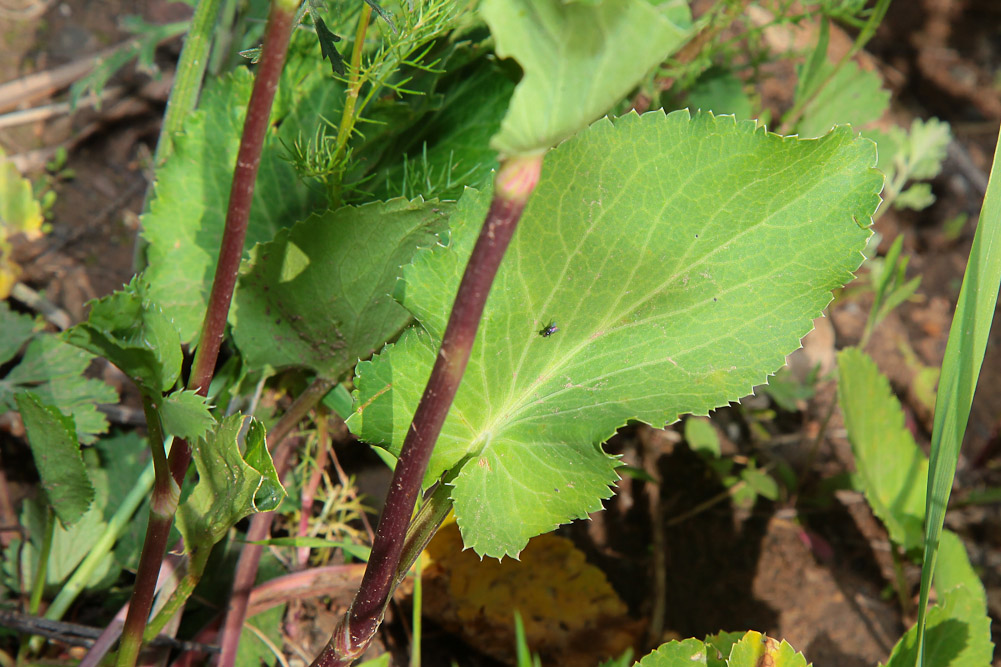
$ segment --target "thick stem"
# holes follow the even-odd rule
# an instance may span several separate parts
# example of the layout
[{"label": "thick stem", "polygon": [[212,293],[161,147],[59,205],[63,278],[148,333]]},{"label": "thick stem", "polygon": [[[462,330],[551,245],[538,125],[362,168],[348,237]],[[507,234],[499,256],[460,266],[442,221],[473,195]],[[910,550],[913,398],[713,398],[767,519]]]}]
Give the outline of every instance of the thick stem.
[{"label": "thick stem", "polygon": [[380,625],[394,587],[409,524],[431,453],[458,388],[468,360],[488,294],[501,261],[528,199],[538,180],[543,155],[510,158],[502,164],[495,180],[494,196],[484,224],[463,275],[432,372],[405,439],[376,534],[371,554],[361,586],[351,607],[319,657],[313,663],[313,667],[330,667],[348,665],[364,651]]}]

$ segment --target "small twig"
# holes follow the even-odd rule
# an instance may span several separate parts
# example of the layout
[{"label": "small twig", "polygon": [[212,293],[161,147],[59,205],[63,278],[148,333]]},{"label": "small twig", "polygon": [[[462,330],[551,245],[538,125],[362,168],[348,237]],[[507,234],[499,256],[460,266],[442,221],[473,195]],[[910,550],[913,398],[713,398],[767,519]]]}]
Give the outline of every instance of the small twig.
[{"label": "small twig", "polygon": [[75,110],[69,102],[61,102],[15,111],[0,115],[0,128],[12,127],[46,120],[78,110],[121,99],[128,92],[124,86],[106,87],[101,96],[91,92],[77,103]]},{"label": "small twig", "polygon": [[67,312],[61,309],[38,292],[23,283],[19,282],[12,287],[11,297],[35,311],[39,312],[52,324],[61,330],[67,330],[72,324],[72,318]]}]

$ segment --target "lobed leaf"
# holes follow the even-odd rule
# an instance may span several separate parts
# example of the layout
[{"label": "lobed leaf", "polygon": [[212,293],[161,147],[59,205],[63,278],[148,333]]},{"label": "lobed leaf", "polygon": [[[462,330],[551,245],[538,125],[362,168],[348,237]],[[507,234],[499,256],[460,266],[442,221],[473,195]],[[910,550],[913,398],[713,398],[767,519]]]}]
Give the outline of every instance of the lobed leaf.
[{"label": "lobed leaf", "polygon": [[250,367],[306,367],[327,378],[337,378],[348,372],[360,358],[367,358],[405,327],[412,316],[390,296],[401,274],[401,266],[409,262],[414,252],[437,242],[452,204],[399,200],[356,207],[347,207],[317,215],[279,233],[274,240],[255,248],[243,269],[235,297],[234,338]]},{"label": "lobed leaf", "polygon": [[636,663],[636,667],[676,667],[703,666],[707,665],[707,653],[705,643],[696,639],[690,638],[682,641],[674,640],[663,644]]},{"label": "lobed leaf", "polygon": [[598,3],[568,3],[561,0],[486,0],[480,10],[494,37],[497,57],[516,59],[525,74],[514,93],[498,134],[491,140],[491,146],[504,156],[543,152],[585,127],[624,97],[653,68],[681,46],[688,36],[687,26],[678,25],[646,0],[608,0]]},{"label": "lobed leaf", "polygon": [[32,317],[13,312],[6,301],[0,301],[0,331],[3,331],[3,336],[0,336],[0,364],[5,364],[16,356],[20,350],[34,335],[35,322]]},{"label": "lobed leaf", "polygon": [[93,355],[61,341],[57,336],[49,334],[39,334],[29,343],[22,359],[0,382],[0,412],[15,409],[14,395],[25,388],[38,395],[41,401],[73,416],[77,436],[82,443],[88,444],[96,440],[96,434],[107,432],[108,423],[103,414],[98,411],[97,403],[117,403],[118,398],[114,389],[100,380],[87,378],[82,375],[93,359]]},{"label": "lobed leaf", "polygon": [[727,667],[759,667],[765,665],[772,667],[808,667],[806,659],[784,640],[780,642],[755,631],[749,631],[733,646],[727,663]]},{"label": "lobed leaf", "polygon": [[207,404],[207,399],[193,391],[183,390],[178,390],[164,397],[158,407],[158,412],[166,434],[182,438],[190,442],[202,438],[215,423]]},{"label": "lobed leaf", "polygon": [[[547,155],[542,175],[492,287],[466,373],[434,451],[425,482],[432,483],[447,469],[467,460],[454,482],[455,513],[467,547],[494,557],[517,554],[530,537],[598,509],[616,479],[616,462],[597,445],[630,419],[661,426],[688,412],[701,414],[746,394],[781,365],[831,298],[830,290],[850,280],[870,231],[864,228],[877,204],[882,177],[870,167],[875,161],[873,146],[844,127],[812,142],[776,136],[748,122],[680,111],[666,116],[661,112],[601,121]],[[450,247],[420,252],[406,270],[402,302],[421,322],[381,355],[357,367],[356,412],[348,423],[359,437],[398,453],[429,374],[457,287],[491,198],[491,192],[466,191],[451,218]],[[537,332],[552,320],[560,330],[547,338]]]}]

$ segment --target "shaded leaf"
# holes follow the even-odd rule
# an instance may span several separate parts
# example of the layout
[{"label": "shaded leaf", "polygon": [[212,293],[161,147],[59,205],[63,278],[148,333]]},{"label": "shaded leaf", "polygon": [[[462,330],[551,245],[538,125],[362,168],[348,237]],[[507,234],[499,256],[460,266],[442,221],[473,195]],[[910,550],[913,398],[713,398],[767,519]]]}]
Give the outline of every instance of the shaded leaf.
[{"label": "shaded leaf", "polygon": [[274,241],[256,247],[243,270],[235,297],[234,338],[250,367],[307,367],[328,378],[337,378],[349,371],[360,358],[367,358],[406,325],[412,316],[390,296],[402,272],[401,266],[408,263],[416,250],[434,245],[446,228],[446,217],[451,205],[432,202],[395,200],[387,203],[378,202],[359,207],[347,207],[312,217],[278,234]]},{"label": "shaded leaf", "polygon": [[135,276],[124,289],[90,303],[90,312],[87,320],[67,330],[62,336],[65,341],[109,360],[135,381],[147,395],[156,396],[172,387],[179,377],[183,357],[177,330],[157,305],[148,298],[148,289],[140,276]]},{"label": "shaded leaf", "polygon": [[192,447],[192,457],[198,471],[198,481],[191,493],[179,506],[177,514],[178,527],[184,538],[186,551],[201,558],[207,558],[210,548],[241,518],[256,512],[274,510],[284,496],[284,491],[278,482],[266,445],[263,426],[252,417],[246,436],[246,457],[241,454],[238,438],[246,417],[234,415],[223,420],[207,437],[199,439]]},{"label": "shaded leaf", "polygon": [[[150,295],[177,327],[183,344],[195,339],[204,315],[225,220],[235,160],[253,80],[248,68],[241,68],[208,84],[202,93],[199,109],[188,117],[182,134],[174,138],[175,152],[157,174],[155,193],[149,212],[143,219],[144,238],[149,242],[146,277],[150,284]],[[313,136],[325,117],[335,115],[341,103],[344,87],[316,67],[317,55],[301,44],[293,40],[272,111],[271,121],[282,125],[266,136],[250,214],[247,244],[270,241],[278,230],[306,217],[325,202],[319,188],[311,188],[297,178],[294,166],[287,160],[282,141],[291,146],[299,136]]]},{"label": "shaded leaf", "polygon": [[0,338],[0,364],[5,364],[16,356],[24,344],[34,336],[34,321],[32,317],[13,312],[6,301],[0,301],[0,330],[3,334]]},{"label": "shaded leaf", "polygon": [[[936,667],[970,667],[991,665],[993,653],[990,628],[991,620],[985,611],[978,593],[960,585],[940,596],[940,602],[929,609],[924,644],[925,664]],[[915,625],[896,644],[885,667],[913,667],[916,663],[917,654]]]},{"label": "shaded leaf", "polygon": [[57,408],[44,404],[38,396],[26,391],[16,394],[15,399],[24,424],[28,440],[39,476],[47,498],[61,522],[66,526],[70,526],[80,519],[94,501],[95,491],[86,471],[77,438],[73,419],[62,414]]},{"label": "shaded leaf", "polygon": [[341,38],[329,30],[322,18],[318,16],[314,15],[314,23],[323,58],[328,59],[331,65],[334,74],[343,76],[345,73],[344,63],[335,45]]},{"label": "shaded leaf", "polygon": [[108,427],[107,419],[97,409],[98,403],[117,403],[118,398],[114,389],[100,380],[86,378],[82,375],[93,359],[93,355],[61,341],[58,337],[50,334],[37,335],[28,345],[21,361],[0,382],[0,411],[15,409],[14,394],[25,389],[37,394],[41,401],[73,416],[77,435],[80,441],[86,444],[94,441],[97,434],[106,432]]},{"label": "shaded leaf", "polygon": [[[816,142],[770,135],[751,122],[681,112],[601,121],[551,152],[492,288],[466,372],[431,458],[426,484],[468,456],[469,462],[454,481],[455,512],[467,546],[490,556],[515,555],[532,536],[599,509],[616,477],[616,462],[597,445],[633,418],[659,427],[688,412],[700,414],[746,394],[781,365],[831,298],[830,290],[850,280],[870,231],[859,227],[868,222],[877,202],[881,176],[872,169],[874,146],[843,127]],[[450,218],[450,246],[421,252],[405,270],[404,304],[421,323],[372,361],[357,366],[356,412],[348,423],[362,439],[398,452],[429,374],[464,267],[491,200],[491,193],[469,190]],[[547,338],[537,333],[552,320],[560,330]]]}]

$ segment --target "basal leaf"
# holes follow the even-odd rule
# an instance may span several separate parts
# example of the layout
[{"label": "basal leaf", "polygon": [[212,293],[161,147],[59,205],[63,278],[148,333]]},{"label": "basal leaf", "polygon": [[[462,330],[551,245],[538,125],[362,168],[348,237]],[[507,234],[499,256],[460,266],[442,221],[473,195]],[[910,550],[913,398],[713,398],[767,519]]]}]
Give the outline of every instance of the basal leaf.
[{"label": "basal leaf", "polygon": [[18,393],[15,397],[25,428],[37,471],[49,502],[64,525],[70,526],[81,518],[93,502],[95,493],[85,468],[72,418],[64,415],[55,407],[44,404],[37,395],[27,391]]},{"label": "basal leaf", "polygon": [[22,346],[34,336],[34,321],[32,317],[13,312],[6,301],[0,301],[0,330],[4,333],[0,338],[0,364],[5,364],[16,356]]},{"label": "basal leaf", "polygon": [[502,58],[513,57],[525,73],[512,98],[500,131],[491,141],[491,146],[504,156],[542,152],[582,129],[609,109],[641,81],[648,72],[682,45],[689,33],[645,0],[605,0],[599,3],[568,3],[561,0],[485,0],[481,10],[495,40],[497,55]]},{"label": "basal leaf", "polygon": [[90,303],[91,309],[87,320],[66,331],[62,336],[66,342],[108,359],[136,382],[146,394],[156,396],[172,387],[179,377],[183,357],[177,330],[158,305],[151,302],[147,295],[148,289],[141,277],[136,276],[124,289]]},{"label": "basal leaf", "polygon": [[[155,196],[149,212],[143,219],[144,236],[149,243],[147,277],[151,297],[177,325],[183,344],[195,339],[203,318],[225,220],[235,161],[253,78],[248,69],[240,68],[205,87],[198,110],[188,118],[183,134],[174,138],[175,152],[157,174]],[[271,122],[286,121],[266,135],[246,236],[248,245],[272,239],[278,230],[304,218],[323,204],[322,188],[300,182],[281,142],[292,145],[300,135],[311,137],[324,118],[334,116],[344,91],[319,65],[319,55],[299,49],[292,49],[277,94]],[[309,57],[312,66],[304,70],[303,59]]]},{"label": "basal leaf", "polygon": [[0,412],[15,409],[14,394],[25,389],[37,394],[41,401],[73,416],[78,438],[85,444],[93,442],[96,434],[107,432],[107,419],[97,409],[98,403],[117,403],[118,397],[113,388],[99,380],[87,378],[82,375],[93,359],[93,355],[63,342],[56,335],[42,334],[37,336],[28,344],[21,362],[0,380]]},{"label": "basal leaf", "polygon": [[962,540],[954,532],[947,530],[943,530],[940,541],[939,550],[934,578],[936,591],[945,592],[962,585],[970,592],[976,595],[980,601],[983,614],[987,613],[987,598],[983,583],[973,568]]},{"label": "basal leaf", "polygon": [[188,552],[206,559],[210,549],[238,520],[252,513],[273,510],[284,496],[284,491],[277,481],[277,476],[264,444],[264,428],[253,418],[246,437],[246,455],[241,455],[238,439],[245,417],[241,415],[234,415],[222,421],[215,430],[192,445],[192,456],[198,472],[198,481],[191,493],[178,508],[177,519]]},{"label": "basal leaf", "polygon": [[[882,178],[874,169],[874,146],[843,127],[816,141],[777,137],[748,122],[680,111],[666,116],[661,112],[601,121],[551,152],[492,288],[466,373],[433,454],[426,483],[469,456],[454,484],[455,511],[466,545],[491,556],[516,555],[530,537],[598,509],[616,479],[616,461],[602,453],[599,444],[630,419],[661,426],[688,412],[700,414],[743,396],[781,366],[831,298],[830,290],[850,280],[870,231],[862,228],[876,207]],[[463,269],[490,203],[491,192],[467,191],[450,218],[450,246],[419,253],[405,272],[403,303],[421,322],[372,362],[358,365],[356,411],[349,424],[362,439],[398,452],[429,374]],[[546,338],[538,331],[552,320],[560,330]]]},{"label": "basal leaf", "polygon": [[[879,118],[889,105],[889,91],[882,88],[882,81],[877,72],[860,69],[853,61],[847,61],[840,68],[804,109],[802,117],[796,128],[799,135],[805,137],[814,137],[822,135],[838,124],[850,123],[859,126]],[[833,64],[825,62],[817,76],[826,77],[833,68]]]},{"label": "basal leaf", "polygon": [[[977,593],[963,586],[959,586],[940,595],[940,602],[929,609],[924,641],[925,664],[937,667],[966,667],[990,665],[993,657],[993,645],[991,641],[991,618],[987,614]],[[917,658],[916,633],[917,626],[913,627],[897,642],[885,667],[914,667]]]},{"label": "basal leaf", "polygon": [[192,391],[178,390],[164,397],[159,406],[159,411],[165,433],[179,437],[189,441],[193,441],[205,436],[206,432],[215,424],[205,398]]},{"label": "basal leaf", "polygon": [[366,358],[403,329],[412,316],[390,296],[401,274],[401,266],[408,263],[417,249],[435,244],[445,228],[446,215],[453,205],[433,202],[395,200],[358,207],[346,207],[315,216],[279,233],[274,241],[256,247],[243,271],[235,298],[234,337],[249,366],[306,367],[328,378],[338,378],[350,370],[359,358]]},{"label": "basal leaf", "polygon": [[703,666],[707,665],[706,654],[706,647],[704,643],[696,639],[689,638],[682,641],[673,640],[662,645],[636,663],[636,667],[676,667]]},{"label": "basal leaf", "polygon": [[734,645],[727,663],[727,667],[760,667],[764,665],[771,667],[808,667],[806,659],[784,640],[780,642],[755,631],[749,631]]},{"label": "basal leaf", "polygon": [[856,348],[847,348],[838,355],[839,380],[838,395],[863,492],[874,513],[886,526],[891,540],[909,551],[922,546],[928,466],[928,462],[904,424],[904,416],[899,403],[893,395],[887,379],[864,353]]}]

